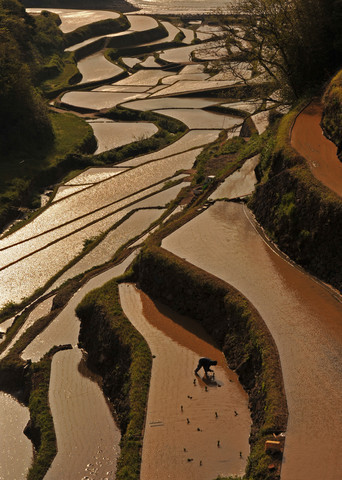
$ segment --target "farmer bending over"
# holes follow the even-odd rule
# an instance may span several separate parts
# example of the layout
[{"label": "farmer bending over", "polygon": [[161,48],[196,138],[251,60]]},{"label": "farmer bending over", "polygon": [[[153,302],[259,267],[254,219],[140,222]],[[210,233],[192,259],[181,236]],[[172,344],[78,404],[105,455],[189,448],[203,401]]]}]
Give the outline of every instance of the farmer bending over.
[{"label": "farmer bending over", "polygon": [[204,357],[199,359],[198,365],[194,372],[195,372],[196,376],[198,372],[203,366],[205,373],[206,377],[208,373],[208,372],[212,372],[214,371],[209,368],[212,366],[217,365],[217,361],[216,360],[212,360]]}]

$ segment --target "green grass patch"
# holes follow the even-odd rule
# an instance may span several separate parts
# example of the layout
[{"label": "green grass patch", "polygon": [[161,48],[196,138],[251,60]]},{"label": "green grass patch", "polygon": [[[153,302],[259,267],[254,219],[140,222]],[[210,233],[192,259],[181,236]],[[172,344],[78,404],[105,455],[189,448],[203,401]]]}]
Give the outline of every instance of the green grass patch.
[{"label": "green grass patch", "polygon": [[20,151],[6,158],[2,163],[2,174],[0,182],[0,227],[3,227],[6,223],[16,216],[17,212],[16,207],[23,206],[36,208],[40,205],[32,204],[41,189],[48,185],[59,181],[72,165],[74,159],[72,155],[96,147],[92,129],[83,119],[71,114],[63,114],[51,113],[50,117],[54,133],[54,143],[36,150],[25,150],[25,144]]},{"label": "green grass patch", "polygon": [[48,78],[40,83],[40,88],[42,92],[46,97],[51,98],[56,95],[60,92],[68,88],[73,84],[77,82],[81,77],[77,66],[77,62],[72,52],[64,52],[60,60],[61,64],[57,72],[52,78]]}]

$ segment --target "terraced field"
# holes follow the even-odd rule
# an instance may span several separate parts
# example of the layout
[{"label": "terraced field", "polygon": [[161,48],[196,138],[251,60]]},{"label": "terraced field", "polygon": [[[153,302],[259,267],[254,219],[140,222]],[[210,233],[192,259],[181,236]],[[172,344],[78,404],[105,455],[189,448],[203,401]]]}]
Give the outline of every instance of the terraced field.
[{"label": "terraced field", "polygon": [[[69,344],[70,348],[53,356],[49,397],[57,439],[58,452],[44,479],[114,479],[119,450],[120,435],[98,384],[84,366],[81,351],[77,345],[80,324],[73,311],[86,293],[124,272],[149,234],[178,212],[184,212],[208,186],[209,179],[199,187],[193,183],[197,158],[208,144],[217,140],[238,137],[245,126],[245,117],[251,117],[259,134],[268,126],[268,112],[261,109],[262,100],[241,98],[236,93],[242,85],[241,78],[226,74],[212,77],[209,67],[217,55],[227,55],[224,45],[211,41],[219,32],[207,25],[192,23],[180,26],[164,20],[156,39],[145,41],[159,25],[156,17],[136,14],[127,15],[130,26],[126,31],[91,38],[68,49],[76,54],[83,51],[78,67],[82,77],[78,84],[55,99],[55,108],[63,107],[82,116],[92,126],[98,145],[94,155],[113,154],[117,148],[157,137],[161,127],[139,117],[140,112],[152,112],[165,122],[175,119],[183,124],[182,133],[169,136],[161,148],[126,156],[103,167],[93,167],[76,174],[55,189],[46,206],[29,222],[0,240],[0,306],[21,301],[38,290],[52,297],[38,297],[37,305],[0,355],[3,361],[17,341],[51,311],[56,292],[64,282],[100,266],[107,265],[75,293],[49,326],[21,348],[21,359],[36,363],[55,345]],[[243,475],[247,463],[251,422],[247,396],[211,338],[191,319],[182,318],[158,305],[132,285],[122,285],[120,291],[122,306],[134,326],[144,335],[154,355],[141,468],[141,479],[163,478],[209,480],[216,476]],[[248,222],[241,205],[225,204],[219,201],[250,195],[256,182],[254,171],[259,157],[252,157],[208,196],[216,204],[190,222],[163,241],[163,247],[233,284],[259,309],[276,340],[285,369],[285,389],[289,395],[290,427],[286,445],[283,480],[293,480],[298,471],[301,479],[321,480],[323,473],[318,464],[324,466],[325,480],[335,480],[336,467],[327,467],[318,453],[320,431],[324,440],[327,428],[336,433],[339,427],[328,422],[315,429],[315,440],[307,438],[316,415],[334,408],[336,392],[342,383],[338,372],[335,377],[337,388],[334,394],[330,384],[332,402],[321,402],[321,409],[302,394],[294,364],[296,358],[303,362],[303,343],[289,333],[287,343],[282,343],[283,328],[274,318],[295,317],[300,308],[296,302],[305,292],[307,308],[311,316],[315,300],[308,292],[311,288],[323,295],[319,285],[310,286],[305,275],[301,285],[288,265],[279,272],[270,268],[278,260],[265,253],[261,239]],[[10,440],[12,450],[24,448],[19,462],[7,462],[8,451],[4,449],[0,455],[0,475],[7,469],[5,478],[25,479],[32,460],[24,434]],[[55,10],[61,16],[63,32],[70,32],[83,25],[106,18],[119,18],[116,12]],[[193,371],[200,355],[218,358],[215,382],[208,386],[204,377],[193,378]],[[21,427],[29,413],[23,408],[22,419],[16,422],[13,401],[1,396],[2,407],[7,417]],[[333,318],[340,318],[340,305],[324,291],[324,301]],[[302,332],[303,342],[309,338],[305,325],[309,314],[304,312],[299,323],[290,324]],[[306,381],[301,387],[318,391],[309,369],[305,368]],[[134,120],[112,120],[114,106]],[[308,454],[298,458],[297,441],[309,443]],[[266,292],[271,281],[278,287],[273,292],[271,313]],[[330,335],[318,321],[315,339],[321,333],[329,344]],[[110,59],[107,47],[121,51],[116,63]],[[328,351],[321,352],[327,371],[332,366]],[[261,258],[266,258],[270,276],[265,275]],[[287,285],[286,293],[278,283],[280,274]],[[126,259],[118,263],[117,251],[125,252]],[[208,42],[192,44],[195,35]],[[124,49],[125,38],[136,43]],[[2,432],[13,428],[0,425]],[[94,53],[91,49],[98,44],[100,49]],[[91,54],[83,55],[90,45]],[[241,67],[248,78],[252,74]],[[152,8],[160,9],[156,0]]]}]

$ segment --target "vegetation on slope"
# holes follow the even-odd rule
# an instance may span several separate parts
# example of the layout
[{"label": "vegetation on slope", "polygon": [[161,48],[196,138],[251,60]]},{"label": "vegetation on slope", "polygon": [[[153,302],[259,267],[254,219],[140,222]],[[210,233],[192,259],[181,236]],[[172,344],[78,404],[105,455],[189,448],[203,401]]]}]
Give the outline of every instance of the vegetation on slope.
[{"label": "vegetation on slope", "polygon": [[340,247],[342,240],[342,199],[314,178],[306,161],[291,148],[289,137],[292,124],[301,106],[282,119],[275,137],[271,138],[266,144],[262,153],[259,174],[263,177],[249,204],[257,219],[263,226],[270,237],[288,256],[311,273],[342,291],[342,256]]}]

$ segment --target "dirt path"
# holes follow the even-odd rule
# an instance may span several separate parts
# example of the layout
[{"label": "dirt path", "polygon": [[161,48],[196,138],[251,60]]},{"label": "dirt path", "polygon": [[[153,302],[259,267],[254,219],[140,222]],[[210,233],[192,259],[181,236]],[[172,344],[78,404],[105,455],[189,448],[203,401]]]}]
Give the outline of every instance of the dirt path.
[{"label": "dirt path", "polygon": [[322,113],[322,105],[316,102],[311,102],[297,118],[294,125],[291,136],[291,143],[294,149],[307,160],[314,176],[331,190],[342,196],[342,165],[337,156],[337,146],[324,136],[320,124]]},{"label": "dirt path", "polygon": [[[140,331],[147,341],[155,358],[153,364],[142,456],[141,480],[161,479],[180,480],[211,480],[218,475],[243,475],[249,450],[250,419],[247,396],[240,385],[235,374],[228,369],[224,356],[212,343],[211,339],[197,323],[188,318],[176,314],[162,305],[153,303],[150,298],[130,284],[120,285],[120,298],[124,311],[134,326]],[[218,360],[218,364],[215,368],[215,380],[209,381],[201,376],[195,377],[194,370],[201,355]]]}]

